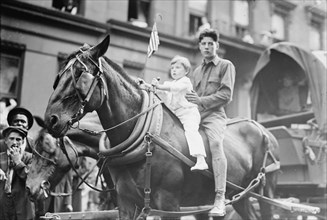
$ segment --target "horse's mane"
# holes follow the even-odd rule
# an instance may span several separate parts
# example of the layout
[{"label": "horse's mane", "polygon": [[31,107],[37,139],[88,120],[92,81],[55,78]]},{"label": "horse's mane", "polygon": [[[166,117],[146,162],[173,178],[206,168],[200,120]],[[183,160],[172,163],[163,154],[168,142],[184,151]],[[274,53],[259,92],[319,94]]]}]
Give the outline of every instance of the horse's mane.
[{"label": "horse's mane", "polygon": [[103,56],[103,57],[108,64],[117,72],[126,80],[131,84],[136,87],[138,86],[135,80],[134,81],[123,68],[116,63],[111,60],[105,56]]}]

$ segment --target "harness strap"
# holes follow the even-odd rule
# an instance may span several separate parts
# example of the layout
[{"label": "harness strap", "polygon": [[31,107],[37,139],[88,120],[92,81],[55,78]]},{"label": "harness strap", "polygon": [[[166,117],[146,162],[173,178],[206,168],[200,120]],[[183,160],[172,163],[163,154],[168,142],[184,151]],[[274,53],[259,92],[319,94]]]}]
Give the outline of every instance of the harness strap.
[{"label": "harness strap", "polygon": [[[144,114],[148,112],[149,111],[146,111],[149,104],[149,100],[148,96],[144,91],[143,94],[143,101],[144,99],[142,106],[142,114],[137,114],[138,118],[138,119],[132,132],[128,139],[127,139],[121,143],[114,147],[107,149],[100,149],[99,155],[102,156],[108,156],[113,155],[117,153],[119,153],[124,150],[131,144],[136,141],[134,140],[139,137],[143,127],[146,119],[146,115]],[[104,132],[122,125],[124,122],[124,124],[128,121],[125,121],[116,126],[109,129],[106,129],[100,132]],[[137,117],[132,117],[133,120],[137,118]],[[130,118],[129,121],[131,120]]]},{"label": "harness strap", "polygon": [[154,113],[154,108],[162,103],[160,102],[154,103],[152,104],[153,97],[153,93],[150,93],[149,99],[150,99],[151,106],[148,108],[149,110],[146,116],[146,119],[145,124],[143,128],[140,136],[134,143],[124,150],[121,152],[124,154],[132,150],[139,145],[139,144],[143,139],[143,138],[149,130],[151,123],[153,118],[152,117]]},{"label": "harness strap", "polygon": [[63,138],[60,138],[61,144],[61,148],[66,156],[69,163],[74,172],[75,172],[80,180],[92,189],[95,190],[99,192],[108,192],[116,189],[109,189],[105,190],[99,189],[85,181],[85,179],[81,177],[73,164],[70,158],[63,142]]},{"label": "harness strap", "polygon": [[[132,132],[131,136],[125,141],[115,147],[112,148],[113,151],[107,151],[100,150],[100,151],[99,155],[103,157],[120,157],[133,150],[140,145],[140,144],[143,140],[143,138],[149,130],[150,127],[152,122],[154,111],[155,108],[161,104],[161,102],[156,102],[158,103],[153,104],[144,111],[143,113],[147,113],[144,117],[144,122],[143,127],[138,129],[139,130],[135,132],[138,134],[137,136]],[[116,150],[120,150],[118,151],[114,151],[117,147],[120,147]],[[111,153],[114,152],[116,153]]]},{"label": "harness strap", "polygon": [[56,197],[64,197],[72,195],[72,193],[60,193],[50,192],[50,195]]},{"label": "harness strap", "polygon": [[150,210],[150,203],[151,185],[151,163],[152,153],[150,149],[151,141],[151,139],[144,137],[145,142],[146,140],[147,146],[146,158],[145,171],[145,180],[144,195],[145,193],[144,200],[144,207],[142,212],[147,212],[147,210]]}]

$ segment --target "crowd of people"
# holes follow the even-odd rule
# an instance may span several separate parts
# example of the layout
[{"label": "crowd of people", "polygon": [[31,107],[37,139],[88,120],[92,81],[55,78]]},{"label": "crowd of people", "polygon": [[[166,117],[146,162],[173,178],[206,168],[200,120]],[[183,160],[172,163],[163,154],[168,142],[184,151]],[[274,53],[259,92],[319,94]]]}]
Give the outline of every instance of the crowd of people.
[{"label": "crowd of people", "polygon": [[[75,185],[77,187],[77,178],[72,171],[68,172],[54,189],[54,193],[63,193],[68,196],[51,196],[42,203],[35,203],[31,202],[25,189],[25,182],[28,171],[27,167],[31,160],[32,156],[32,147],[35,144],[33,138],[28,135],[28,131],[32,128],[34,121],[32,113],[24,107],[15,107],[15,100],[8,100],[2,99],[3,104],[1,107],[1,125],[0,156],[0,220],[28,220],[37,219],[48,211],[53,213],[60,212],[85,211],[96,211],[101,209],[101,203],[99,194],[95,193],[83,184],[74,190]],[[90,170],[90,164],[95,164],[96,161],[90,158],[82,158],[79,171],[81,176],[86,175]],[[93,185],[95,182],[95,175],[89,175],[87,181]],[[96,168],[93,173],[97,174]],[[48,149],[53,151],[56,149]]]},{"label": "crowd of people", "polygon": [[[235,78],[235,66],[228,60],[218,57],[217,53],[219,46],[219,35],[214,29],[204,29],[198,36],[198,46],[203,58],[203,62],[192,71],[190,61],[185,57],[177,56],[172,59],[170,70],[171,81],[160,84],[158,80],[152,80],[152,85],[158,89],[164,91],[165,96],[164,100],[166,104],[176,115],[182,123],[189,148],[190,154],[196,158],[196,163],[191,169],[192,171],[208,169],[204,144],[199,132],[199,125],[203,127],[209,141],[215,184],[215,196],[214,207],[209,213],[213,216],[225,216],[225,202],[227,163],[223,148],[223,140],[227,122],[227,117],[223,108],[232,100]],[[15,103],[11,100],[9,104],[1,105],[1,118],[2,140],[0,140],[0,155],[1,159],[0,166],[0,219],[30,220],[34,218],[38,208],[28,198],[25,188],[25,183],[27,172],[26,167],[31,159],[31,146],[33,141],[28,134],[28,130],[33,126],[33,116],[27,109],[20,107],[14,107]],[[67,197],[59,202],[54,200],[50,202],[52,212],[98,210],[99,195],[89,191],[87,195],[91,202],[81,204],[74,208],[73,197]],[[69,173],[57,187],[58,192],[73,192],[73,173]]]}]

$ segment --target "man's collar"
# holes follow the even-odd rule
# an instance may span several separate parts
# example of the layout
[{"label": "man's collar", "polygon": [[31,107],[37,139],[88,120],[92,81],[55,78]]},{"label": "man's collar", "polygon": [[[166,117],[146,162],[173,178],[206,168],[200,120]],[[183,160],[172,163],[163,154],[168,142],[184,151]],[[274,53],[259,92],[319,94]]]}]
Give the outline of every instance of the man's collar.
[{"label": "man's collar", "polygon": [[219,61],[220,57],[219,59],[218,55],[215,55],[213,59],[208,62],[207,63],[205,59],[203,59],[202,64],[203,66],[211,62],[215,65],[217,65]]}]

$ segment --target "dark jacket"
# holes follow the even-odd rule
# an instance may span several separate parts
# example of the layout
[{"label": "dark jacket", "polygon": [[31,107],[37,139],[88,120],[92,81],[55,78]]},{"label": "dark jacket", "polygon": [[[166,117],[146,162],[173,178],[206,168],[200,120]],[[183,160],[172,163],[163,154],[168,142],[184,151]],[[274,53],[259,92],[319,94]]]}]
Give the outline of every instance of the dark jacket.
[{"label": "dark jacket", "polygon": [[[17,164],[13,169],[14,171],[12,183],[12,193],[9,195],[5,193],[4,189],[5,185],[5,181],[0,181],[0,220],[8,220],[5,217],[5,212],[13,210],[8,210],[8,206],[5,204],[12,201],[15,208],[15,212],[17,220],[26,220],[34,218],[34,205],[29,199],[25,190],[26,184],[27,170],[25,169],[26,165],[30,163],[32,158],[32,154],[25,151],[22,158],[21,163]],[[0,168],[6,173],[9,167],[8,162],[9,158],[7,152],[7,147],[3,140],[0,140]]]}]

